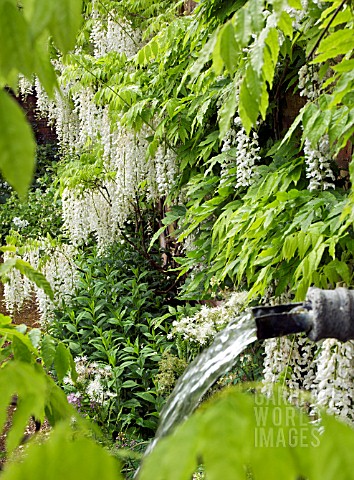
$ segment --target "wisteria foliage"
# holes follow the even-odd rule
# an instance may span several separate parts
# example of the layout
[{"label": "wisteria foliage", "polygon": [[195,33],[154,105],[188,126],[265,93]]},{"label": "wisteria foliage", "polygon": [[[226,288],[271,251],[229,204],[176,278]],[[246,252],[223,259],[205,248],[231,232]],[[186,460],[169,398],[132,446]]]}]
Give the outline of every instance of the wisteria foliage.
[{"label": "wisteria foliage", "polygon": [[[324,104],[332,92],[328,87],[330,76],[335,74],[325,62],[351,53],[334,48],[332,57],[319,47],[320,60],[309,67],[311,29],[316,29],[323,19],[329,27],[330,13],[323,14],[326,5],[320,1],[269,2],[273,9],[257,8],[255,2],[246,2],[244,7],[221,11],[219,26],[208,2],[202,2],[198,9],[199,20],[186,16],[160,31],[155,40],[142,42],[142,31],[113,9],[105,13],[93,2],[88,31],[89,45],[79,45],[75,54],[86,54],[90,50],[89,72],[73,61],[58,59],[53,63],[59,75],[60,92],[50,101],[37,78],[35,84],[39,110],[55,124],[63,155],[77,158],[93,151],[100,158],[99,173],[92,183],[64,178],[62,191],[64,224],[73,245],[80,245],[93,235],[101,248],[115,239],[132,211],[134,198],[142,188],[153,202],[168,196],[178,180],[184,186],[200,167],[199,188],[193,183],[185,200],[188,206],[185,239],[193,232],[202,239],[199,258],[197,248],[190,249],[192,269],[203,262],[205,271],[209,259],[212,268],[222,270],[218,280],[223,281],[227,275],[238,285],[251,284],[251,295],[264,294],[269,283],[282,281],[275,276],[283,267],[290,280],[301,278],[299,271],[308,271],[309,283],[334,286],[337,281],[350,278],[342,264],[349,256],[349,249],[338,240],[348,238],[342,216],[332,234],[338,231],[337,242],[329,246],[329,235],[322,224],[318,233],[316,218],[307,225],[309,244],[304,251],[304,238],[285,251],[286,240],[299,237],[304,223],[297,218],[297,209],[278,226],[285,230],[284,237],[275,237],[269,226],[278,220],[270,215],[277,204],[299,198],[298,191],[322,194],[324,190],[335,189],[334,158],[350,137],[351,126],[338,130],[337,118],[349,118],[350,101],[342,106],[340,92]],[[329,339],[316,347],[300,339],[269,340],[266,344],[265,383],[283,382],[294,389],[300,387],[310,392],[319,404],[348,419],[352,420],[352,343],[340,344]],[[304,127],[301,142],[304,164],[304,177],[300,188],[300,175],[292,171],[284,177],[273,172],[284,165],[275,157],[275,166],[263,165],[265,194],[272,198],[265,214],[262,194],[256,200],[260,206],[258,216],[253,210],[252,229],[249,215],[251,208],[247,202],[257,188],[257,179],[267,144],[261,145],[258,132],[268,120],[269,92],[277,75],[282,79],[279,51],[285,58],[293,40],[302,51],[297,74],[293,83],[306,104],[297,123]],[[107,86],[93,67],[115,53],[128,60],[125,73],[114,73],[124,87],[115,91],[113,82]],[[303,112],[323,109],[323,119],[329,118],[333,105],[344,110],[333,121],[340,138],[333,138],[329,123],[319,122],[321,134],[316,136]],[[156,100],[144,83],[144,73],[148,78],[147,84],[164,82],[165,87],[156,109]],[[206,307],[200,315],[208,329],[200,338],[208,339],[213,335],[215,324],[209,319]],[[256,254],[244,247],[247,241],[261,242],[253,233],[259,231],[259,238],[266,238]],[[192,37],[192,43],[202,45],[194,62],[190,64],[191,51],[186,46]],[[345,23],[351,14],[350,7],[343,3],[340,17],[338,25]],[[322,255],[326,247],[330,259],[321,268]],[[24,95],[29,91],[28,83],[21,80],[20,87]],[[296,253],[298,258],[292,273],[287,270]],[[177,49],[182,54],[178,62],[170,61]],[[13,297],[20,298],[31,289],[24,282],[23,292]],[[188,332],[194,320],[187,319],[183,332]],[[333,198],[329,196],[318,197],[320,203]],[[177,176],[180,170],[186,175],[182,182]],[[156,68],[153,61],[160,55],[160,64]],[[324,220],[335,214],[325,211]],[[182,145],[184,149],[179,156],[175,152]],[[233,250],[237,252],[236,258],[228,257]],[[216,120],[220,130],[212,130]],[[294,148],[292,160],[300,152]],[[140,76],[133,70],[138,63]],[[244,69],[241,82],[238,70]],[[167,37],[177,38],[174,45]],[[172,121],[178,117],[178,129]],[[285,137],[290,139],[295,127]],[[254,7],[255,19],[249,12]],[[345,64],[339,75],[347,71]],[[207,186],[214,181],[213,190]],[[254,87],[250,96],[249,85]]]}]

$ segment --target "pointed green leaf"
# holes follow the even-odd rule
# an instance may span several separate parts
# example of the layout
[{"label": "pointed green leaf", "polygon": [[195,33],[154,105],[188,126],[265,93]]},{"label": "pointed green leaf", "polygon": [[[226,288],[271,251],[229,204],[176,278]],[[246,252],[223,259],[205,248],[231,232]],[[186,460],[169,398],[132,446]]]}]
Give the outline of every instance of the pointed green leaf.
[{"label": "pointed green leaf", "polygon": [[62,343],[58,343],[60,344],[57,346],[55,355],[54,360],[54,365],[57,375],[59,383],[61,383],[69,371],[71,367],[69,353],[66,348]]},{"label": "pointed green leaf", "polygon": [[33,268],[29,263],[21,259],[16,259],[15,267],[25,276],[35,283],[37,287],[41,288],[49,297],[52,301],[54,298],[54,294],[50,285],[50,284],[42,273]]},{"label": "pointed green leaf", "polygon": [[14,358],[19,361],[21,361],[27,363],[31,363],[35,360],[30,350],[26,344],[19,337],[15,336],[14,335],[12,342],[12,346],[14,354]]},{"label": "pointed green leaf", "polygon": [[49,335],[45,334],[42,339],[40,351],[44,366],[49,370],[52,366],[54,359],[56,350],[56,346],[57,342]]},{"label": "pointed green leaf", "polygon": [[[30,76],[33,71],[33,58],[30,54],[32,49],[32,45],[30,40],[29,27],[24,17],[21,13],[17,6],[8,1],[2,0],[0,4],[0,73],[6,77],[12,73],[13,70],[16,75],[19,71],[26,76]],[[0,108],[0,113],[5,111]]]},{"label": "pointed green leaf", "polygon": [[248,43],[252,33],[251,24],[251,17],[245,7],[237,11],[234,24],[235,28],[235,36],[239,45],[242,47],[246,46]]},{"label": "pointed green leaf", "polygon": [[50,24],[50,31],[53,37],[54,42],[63,53],[67,53],[74,48],[78,31],[81,24],[82,17],[81,13],[82,9],[82,0],[62,0],[55,3],[54,15]]},{"label": "pointed green leaf", "polygon": [[35,161],[35,143],[33,134],[22,110],[13,98],[4,91],[0,91],[0,170],[5,179],[18,193],[22,199],[26,195],[33,176]]},{"label": "pointed green leaf", "polygon": [[239,58],[241,51],[236,41],[234,28],[231,22],[227,22],[224,26],[219,34],[220,40],[220,53],[221,57],[229,72],[232,74],[236,71],[238,63]]},{"label": "pointed green leaf", "polygon": [[247,68],[246,74],[241,84],[239,100],[239,111],[242,122],[245,129],[248,135],[253,126],[255,125],[259,115],[259,110],[262,94],[262,83],[260,78],[250,65]]},{"label": "pointed green leaf", "polygon": [[331,58],[335,58],[339,55],[344,55],[353,49],[354,41],[354,29],[340,29],[332,33],[327,37],[322,40],[317,50],[318,54],[312,63],[318,63],[323,62]]},{"label": "pointed green leaf", "polygon": [[223,103],[219,111],[219,125],[220,133],[219,137],[221,141],[225,136],[227,132],[230,128],[230,121],[234,118],[237,108],[237,104],[236,87],[231,90],[228,96]]}]

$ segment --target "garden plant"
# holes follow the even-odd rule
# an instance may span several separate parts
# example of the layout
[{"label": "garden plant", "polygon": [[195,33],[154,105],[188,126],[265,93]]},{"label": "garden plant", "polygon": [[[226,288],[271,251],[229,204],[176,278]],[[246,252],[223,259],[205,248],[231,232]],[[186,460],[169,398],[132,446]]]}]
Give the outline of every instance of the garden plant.
[{"label": "garden plant", "polygon": [[[246,348],[233,367],[213,387],[195,413],[144,457],[143,453],[155,434],[162,409],[183,371],[226,325],[248,307],[259,304],[272,305],[304,300],[310,285],[330,290],[340,286],[353,287],[354,212],[352,149],[354,126],[354,8],[351,0],[157,0],[1,0],[0,5],[0,196],[1,278],[4,285],[0,326],[0,426],[6,425],[8,407],[15,394],[19,401],[6,437],[4,479],[102,478],[181,479],[290,478],[352,478],[354,366],[354,343],[328,339],[315,344],[300,335],[258,342]],[[39,146],[22,107],[29,95],[36,97],[35,115],[53,127],[58,141]],[[37,434],[23,449],[23,434],[30,417],[50,423],[48,438]],[[10,319],[27,302],[37,306],[37,325],[17,325]]]}]

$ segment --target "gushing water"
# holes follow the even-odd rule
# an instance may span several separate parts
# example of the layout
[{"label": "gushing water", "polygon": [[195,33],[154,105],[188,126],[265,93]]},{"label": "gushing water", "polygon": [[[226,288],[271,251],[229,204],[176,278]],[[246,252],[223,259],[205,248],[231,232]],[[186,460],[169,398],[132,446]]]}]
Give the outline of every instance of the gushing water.
[{"label": "gushing water", "polygon": [[148,452],[152,450],[159,439],[168,434],[172,431],[174,427],[185,419],[196,409],[203,396],[207,391],[220,376],[228,371],[234,364],[237,357],[248,345],[257,340],[255,320],[251,312],[246,312],[229,323],[227,327],[218,333],[210,347],[203,351],[188,367],[177,383],[169,399],[161,412],[159,429],[158,427],[155,438],[148,449]]}]

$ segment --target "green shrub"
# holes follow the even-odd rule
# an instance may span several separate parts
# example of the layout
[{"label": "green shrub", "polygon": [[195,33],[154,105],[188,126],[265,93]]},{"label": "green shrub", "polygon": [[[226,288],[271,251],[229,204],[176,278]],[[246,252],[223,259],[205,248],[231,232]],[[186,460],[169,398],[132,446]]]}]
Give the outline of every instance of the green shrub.
[{"label": "green shrub", "polygon": [[[172,342],[166,339],[171,326],[165,319],[168,310],[167,303],[172,301],[171,293],[162,293],[166,286],[166,280],[164,274],[151,270],[147,262],[132,246],[125,243],[116,243],[103,255],[99,255],[95,247],[88,255],[82,254],[78,261],[80,273],[80,279],[74,296],[72,305],[59,312],[51,330],[54,335],[67,343],[70,349],[77,357],[76,362],[84,363],[87,373],[78,392],[87,412],[105,429],[111,433],[126,430],[130,432],[139,431],[139,435],[150,437],[157,425],[158,412],[165,400],[157,391],[158,364],[163,352],[172,348]],[[110,372],[105,378],[98,371],[107,365]],[[67,385],[67,392],[72,394],[77,386]],[[97,387],[96,391],[98,398],[94,395],[94,380]]]},{"label": "green shrub", "polygon": [[40,236],[47,236],[48,234],[53,238],[58,236],[61,232],[62,221],[61,214],[61,201],[57,194],[57,190],[54,183],[55,175],[55,146],[51,144],[37,147],[37,172],[30,190],[28,194],[28,200],[25,202],[20,201],[18,194],[12,190],[10,186],[5,182],[0,182],[0,240],[3,245],[6,237],[12,230],[18,232],[26,238],[36,239]]}]

